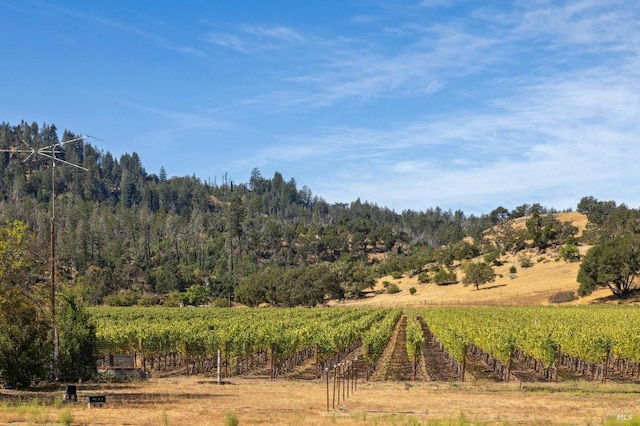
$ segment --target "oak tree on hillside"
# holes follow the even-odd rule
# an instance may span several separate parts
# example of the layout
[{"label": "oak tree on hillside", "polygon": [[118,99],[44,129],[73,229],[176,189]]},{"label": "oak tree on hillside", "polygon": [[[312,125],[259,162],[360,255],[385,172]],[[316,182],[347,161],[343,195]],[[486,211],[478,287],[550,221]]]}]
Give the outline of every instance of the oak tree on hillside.
[{"label": "oak tree on hillside", "polygon": [[631,235],[617,237],[598,243],[589,250],[581,263],[577,279],[580,284],[578,291],[579,296],[587,296],[600,287],[607,286],[615,296],[622,299],[627,298],[630,294],[635,285],[634,280],[640,273],[640,242],[636,236]]},{"label": "oak tree on hillside", "polygon": [[479,290],[479,286],[487,283],[495,281],[495,276],[493,268],[489,264],[484,262],[478,263],[471,263],[466,266],[466,272],[465,276],[461,282],[466,286],[471,284],[476,286],[476,290]]}]

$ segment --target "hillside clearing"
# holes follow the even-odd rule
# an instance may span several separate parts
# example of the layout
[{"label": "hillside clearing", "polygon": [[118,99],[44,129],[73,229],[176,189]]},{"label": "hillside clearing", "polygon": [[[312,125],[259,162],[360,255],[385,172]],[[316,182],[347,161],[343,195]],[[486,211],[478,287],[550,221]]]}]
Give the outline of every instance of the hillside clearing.
[{"label": "hillside clearing", "polygon": [[[578,283],[576,279],[580,265],[579,262],[568,263],[558,258],[558,248],[551,248],[543,252],[533,249],[529,249],[515,255],[508,253],[500,258],[502,265],[493,268],[496,274],[496,281],[485,285],[476,290],[474,286],[464,286],[461,282],[463,272],[457,271],[459,283],[448,285],[438,285],[431,283],[420,283],[417,276],[404,275],[398,279],[388,276],[380,278],[373,289],[367,292],[363,299],[342,301],[339,305],[394,306],[431,305],[549,305],[549,298],[559,292],[570,291],[577,295]],[[562,222],[570,222],[578,228],[578,237],[583,233],[587,223],[586,215],[577,212],[557,213],[556,218]],[[577,304],[588,303],[611,296],[609,289],[600,289],[588,297],[578,299],[570,303]],[[393,294],[386,294],[384,282],[397,284],[401,292]],[[517,229],[524,229],[527,217],[514,219],[509,225]],[[520,257],[523,253],[531,259],[532,266],[527,268],[520,267]],[[581,255],[585,254],[590,246],[579,246]],[[512,266],[516,267],[516,273],[511,275],[509,271]],[[413,286],[417,291],[411,296],[410,290]]]}]

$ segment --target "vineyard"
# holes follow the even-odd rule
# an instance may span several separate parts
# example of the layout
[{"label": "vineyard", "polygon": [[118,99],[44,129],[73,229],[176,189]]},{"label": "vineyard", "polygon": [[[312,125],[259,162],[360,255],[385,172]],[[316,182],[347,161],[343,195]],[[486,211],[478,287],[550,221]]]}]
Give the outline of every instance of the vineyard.
[{"label": "vineyard", "polygon": [[347,359],[358,364],[363,378],[378,380],[458,380],[486,378],[496,381],[556,381],[574,378],[602,381],[639,382],[640,376],[640,310],[632,306],[586,306],[582,307],[516,307],[412,308],[403,313],[397,308],[256,309],[174,308],[95,308],[90,311],[96,323],[100,349],[105,359],[112,353],[133,353],[138,367],[153,375],[168,372],[185,375],[216,372],[223,377],[238,375],[259,374],[274,378],[304,367],[307,373],[298,377],[319,378]]},{"label": "vineyard", "polygon": [[363,357],[359,360],[371,371],[382,352],[401,313],[400,309],[309,309],[303,308],[281,309],[232,309],[128,308],[94,308],[91,313],[97,324],[97,334],[102,355],[106,357],[110,353],[133,353],[137,364],[145,371],[155,372],[182,370],[185,375],[218,371],[225,377],[266,369],[273,379],[310,359],[313,359],[314,377],[318,377],[328,368],[338,363],[357,348]]}]

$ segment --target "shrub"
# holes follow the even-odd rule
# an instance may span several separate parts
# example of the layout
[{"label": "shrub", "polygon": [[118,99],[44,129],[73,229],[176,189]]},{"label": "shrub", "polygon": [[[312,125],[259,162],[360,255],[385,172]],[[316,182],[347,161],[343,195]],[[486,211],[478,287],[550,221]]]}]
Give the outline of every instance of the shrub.
[{"label": "shrub", "polygon": [[403,275],[402,272],[396,271],[395,271],[392,273],[392,277],[395,279],[401,279]]},{"label": "shrub", "polygon": [[229,412],[225,414],[225,420],[224,425],[227,426],[238,426],[239,424],[239,420],[236,415],[235,413]]},{"label": "shrub", "polygon": [[574,244],[567,244],[561,248],[559,252],[559,257],[563,260],[567,262],[576,262],[580,260],[580,255],[578,247]]},{"label": "shrub", "polygon": [[549,298],[549,303],[564,303],[569,302],[575,300],[575,295],[573,291],[562,291],[556,293]]},{"label": "shrub", "polygon": [[447,270],[443,268],[438,271],[434,276],[434,280],[437,285],[443,285],[455,283],[457,282],[457,277],[455,272]]},{"label": "shrub", "polygon": [[429,283],[431,280],[429,273],[425,272],[418,274],[418,281],[421,283]]},{"label": "shrub", "polygon": [[96,362],[94,357],[97,347],[96,328],[92,321],[91,317],[72,294],[61,294],[61,307],[56,311],[59,330],[59,377],[61,381],[73,382],[90,379],[96,372]]},{"label": "shrub", "polygon": [[169,293],[164,301],[163,305],[167,307],[180,307],[186,305],[188,301],[185,296],[185,294],[177,291],[173,291]]},{"label": "shrub", "polygon": [[118,306],[122,307],[129,306],[133,306],[137,304],[140,296],[132,290],[122,290],[116,294],[107,295],[103,299],[103,303],[108,306]]},{"label": "shrub", "polygon": [[140,306],[154,306],[159,304],[159,300],[157,296],[150,294],[143,294],[138,300],[137,305]]},{"label": "shrub", "polygon": [[501,266],[502,264],[503,263],[499,260],[500,256],[500,252],[497,250],[493,250],[489,252],[487,252],[483,257],[483,261],[484,259],[485,263],[490,264],[496,266]]},{"label": "shrub", "polygon": [[415,287],[411,287],[409,290],[410,294],[413,295],[417,292],[417,291]]},{"label": "shrub", "polygon": [[229,307],[231,302],[228,298],[220,297],[219,297],[214,300],[213,305],[214,307],[223,308]]},{"label": "shrub", "polygon": [[383,281],[383,286],[385,289],[388,288],[391,283],[388,281]]},{"label": "shrub", "polygon": [[15,290],[12,286],[0,286],[0,384],[6,388],[26,389],[35,381],[41,380],[47,376],[51,350],[49,335],[50,331],[50,323],[42,313],[39,306],[35,303],[31,297],[26,296],[24,292]]},{"label": "shrub", "polygon": [[400,292],[400,289],[398,285],[394,283],[390,283],[386,288],[386,289],[387,294],[394,294]]},{"label": "shrub", "polygon": [[527,268],[532,266],[532,261],[530,256],[523,253],[519,256],[519,262],[521,267],[523,268]]},{"label": "shrub", "polygon": [[517,273],[517,269],[515,265],[512,265],[509,269],[509,273],[511,274],[515,274]]},{"label": "shrub", "polygon": [[210,294],[208,289],[201,285],[196,284],[189,287],[184,294],[187,304],[196,306],[206,304],[208,300]]}]

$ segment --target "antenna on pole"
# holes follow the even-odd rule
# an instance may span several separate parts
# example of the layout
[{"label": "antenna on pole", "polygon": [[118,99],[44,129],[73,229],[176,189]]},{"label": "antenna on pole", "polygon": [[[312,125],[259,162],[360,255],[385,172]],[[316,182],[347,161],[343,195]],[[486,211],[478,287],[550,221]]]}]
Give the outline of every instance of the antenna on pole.
[{"label": "antenna on pole", "polygon": [[26,148],[20,148],[16,147],[8,149],[0,149],[0,152],[4,152],[20,154],[27,154],[23,162],[27,161],[32,157],[40,156],[51,161],[52,179],[52,186],[51,201],[52,209],[50,221],[50,267],[51,265],[50,273],[51,277],[50,282],[50,308],[52,320],[52,340],[54,347],[54,351],[51,369],[51,373],[52,377],[57,377],[57,371],[59,355],[59,343],[57,326],[55,316],[55,228],[55,169],[57,164],[66,165],[85,171],[89,170],[79,164],[75,164],[57,157],[57,154],[63,153],[64,146],[92,137],[88,136],[79,136],[69,140],[63,141],[38,148],[35,148],[23,139],[19,139]]}]

